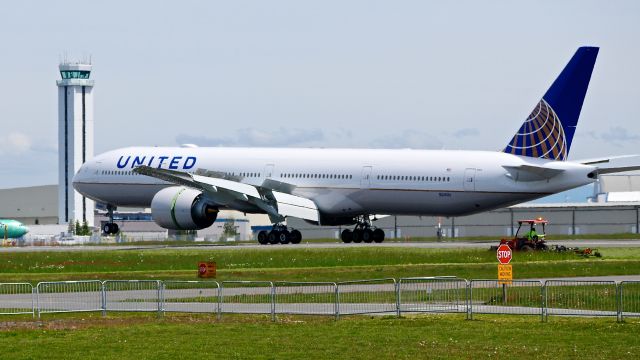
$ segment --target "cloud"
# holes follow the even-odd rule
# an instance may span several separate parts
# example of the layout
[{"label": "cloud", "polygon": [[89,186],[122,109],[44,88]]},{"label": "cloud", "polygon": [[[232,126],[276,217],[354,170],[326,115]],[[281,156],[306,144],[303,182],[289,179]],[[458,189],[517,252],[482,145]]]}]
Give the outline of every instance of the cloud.
[{"label": "cloud", "polygon": [[281,128],[271,130],[267,130],[251,128],[237,129],[235,136],[212,137],[196,136],[185,134],[181,134],[176,137],[176,141],[180,144],[191,143],[201,146],[253,146],[276,147],[285,147],[310,143],[325,140],[324,132],[320,129]]},{"label": "cloud", "polygon": [[476,128],[465,128],[456,131],[452,133],[452,136],[457,137],[463,137],[476,136],[480,134],[479,130]]},{"label": "cloud", "polygon": [[16,132],[12,132],[0,137],[0,155],[18,155],[23,154],[31,150],[32,142],[30,138],[26,135],[22,133]]},{"label": "cloud", "polygon": [[593,131],[587,132],[587,135],[593,139],[603,141],[611,144],[617,146],[622,146],[626,143],[634,143],[640,141],[640,135],[634,134],[625,128],[618,126],[613,127],[609,127],[608,131],[599,134]]},{"label": "cloud", "polygon": [[399,134],[389,134],[388,136],[375,139],[370,144],[375,148],[401,148],[424,149],[440,149],[443,147],[443,143],[435,136],[415,130],[408,129]]}]

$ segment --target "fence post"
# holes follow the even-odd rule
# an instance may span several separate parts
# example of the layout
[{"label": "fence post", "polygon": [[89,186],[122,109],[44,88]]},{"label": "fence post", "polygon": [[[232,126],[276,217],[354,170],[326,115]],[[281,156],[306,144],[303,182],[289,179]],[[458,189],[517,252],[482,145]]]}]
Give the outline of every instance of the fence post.
[{"label": "fence post", "polygon": [[271,317],[273,322],[277,321],[276,320],[275,311],[275,287],[273,282],[270,282],[271,288]]},{"label": "fence post", "polygon": [[544,293],[545,293],[544,289],[544,285],[541,280],[540,283],[540,306],[541,322],[544,322],[545,320],[545,297]]},{"label": "fence post", "polygon": [[334,282],[335,290],[335,320],[339,320],[340,313],[339,304],[340,306],[339,288],[337,284],[335,283]]},{"label": "fence post", "polygon": [[397,317],[400,318],[401,316],[401,290],[402,277],[396,284],[396,301]]},{"label": "fence post", "polygon": [[616,283],[617,303],[617,321],[619,322],[623,322],[623,293],[624,281],[623,281],[618,284],[619,283]]},{"label": "fence post", "polygon": [[37,316],[38,320],[42,319],[41,318],[40,309],[40,297],[39,290],[40,284],[39,282],[36,286],[35,290],[36,294],[36,303],[38,315]]},{"label": "fence post", "polygon": [[157,309],[158,309],[157,313],[157,317],[159,318],[163,317],[164,305],[164,282],[157,280]]},{"label": "fence post", "polygon": [[36,298],[35,300],[36,293],[36,289],[31,285],[32,290],[31,293],[32,311],[32,318],[35,318],[36,308],[36,302],[35,304]]},{"label": "fence post", "polygon": [[547,295],[548,297],[547,288],[547,284],[548,280],[545,280],[541,290],[541,305],[543,310],[542,311],[543,315],[542,316],[542,322],[548,322],[548,315],[549,309],[547,308],[548,302]]},{"label": "fence post", "polygon": [[223,292],[222,292],[224,284],[223,282],[222,282],[218,284],[218,301],[217,316],[217,320],[220,321],[221,319],[222,313],[221,309],[223,300],[222,299]]},{"label": "fence post", "polygon": [[106,287],[105,285],[106,281],[102,281],[101,284],[101,298],[102,316],[105,317],[106,317],[107,313],[107,309],[106,292]]},{"label": "fence post", "polygon": [[469,283],[467,298],[468,304],[467,319],[469,320],[473,320],[473,307],[472,309],[473,286],[474,280],[472,279]]}]

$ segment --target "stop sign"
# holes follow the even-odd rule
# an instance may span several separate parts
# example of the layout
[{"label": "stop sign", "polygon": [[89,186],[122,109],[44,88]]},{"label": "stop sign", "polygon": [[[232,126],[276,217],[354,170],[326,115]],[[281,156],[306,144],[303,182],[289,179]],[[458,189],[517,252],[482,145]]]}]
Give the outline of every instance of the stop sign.
[{"label": "stop sign", "polygon": [[498,247],[497,252],[497,258],[500,263],[504,265],[509,264],[512,258],[512,251],[510,247],[506,244],[502,244]]}]

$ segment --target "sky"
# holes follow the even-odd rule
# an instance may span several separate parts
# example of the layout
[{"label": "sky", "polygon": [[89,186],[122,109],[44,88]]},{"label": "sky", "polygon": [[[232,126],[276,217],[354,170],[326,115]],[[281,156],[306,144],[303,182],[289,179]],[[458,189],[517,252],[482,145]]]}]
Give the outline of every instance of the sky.
[{"label": "sky", "polygon": [[202,146],[260,146],[502,150],[577,48],[586,45],[601,47],[570,154],[570,159],[639,153],[640,129],[638,102],[640,98],[640,1],[361,1],[90,1],[4,1],[0,7],[0,38],[4,50],[0,60],[3,78],[0,84],[0,188],[50,184],[57,183],[57,66],[62,59],[91,58],[94,67],[95,153],[132,145],[172,146],[190,142]]}]

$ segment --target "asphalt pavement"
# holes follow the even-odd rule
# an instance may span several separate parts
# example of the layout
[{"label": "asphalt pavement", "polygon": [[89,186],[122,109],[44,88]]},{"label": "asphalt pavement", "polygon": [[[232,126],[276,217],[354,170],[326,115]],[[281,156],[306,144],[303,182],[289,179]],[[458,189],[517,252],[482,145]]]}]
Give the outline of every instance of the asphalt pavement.
[{"label": "asphalt pavement", "polygon": [[[119,251],[153,249],[171,249],[175,250],[214,249],[238,250],[253,249],[276,250],[281,249],[304,248],[308,249],[349,248],[369,247],[398,248],[452,249],[488,248],[497,245],[499,241],[453,241],[431,242],[386,242],[378,244],[352,243],[347,244],[340,242],[304,242],[296,245],[292,244],[261,245],[256,243],[220,244],[208,244],[188,243],[184,246],[178,245],[100,245],[78,246],[41,246],[7,247],[0,248],[0,253],[7,252],[67,251],[103,251],[108,250]],[[590,248],[619,247],[640,247],[640,239],[633,239],[616,240],[608,239],[571,240],[547,241],[547,245],[562,245],[568,247]]]}]

